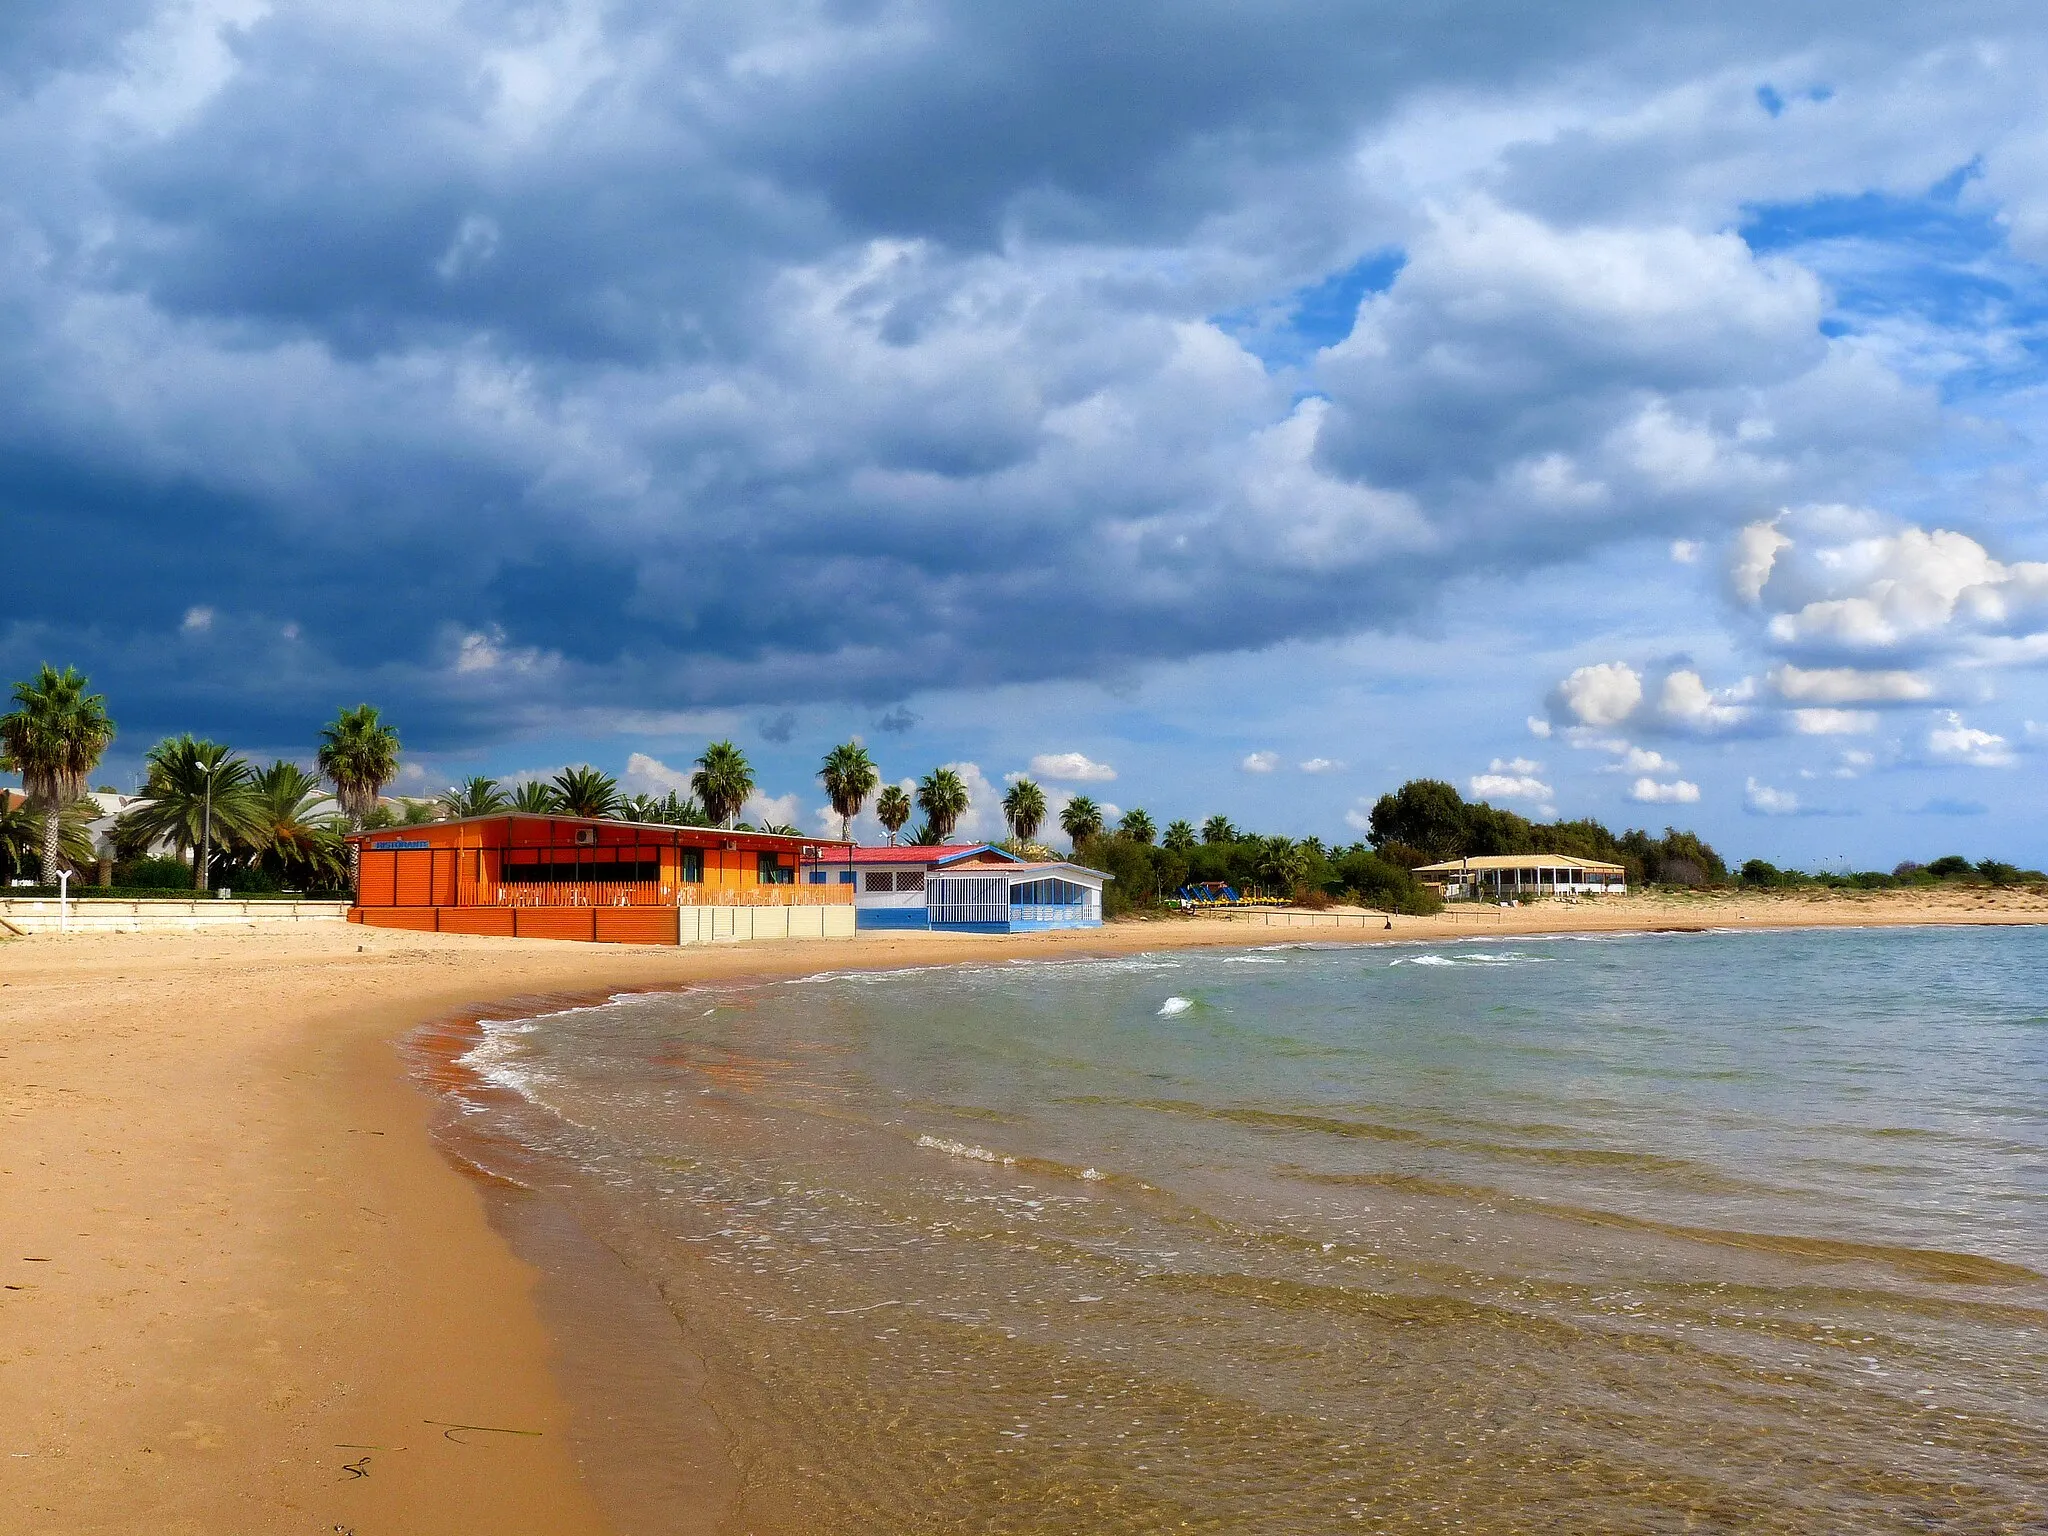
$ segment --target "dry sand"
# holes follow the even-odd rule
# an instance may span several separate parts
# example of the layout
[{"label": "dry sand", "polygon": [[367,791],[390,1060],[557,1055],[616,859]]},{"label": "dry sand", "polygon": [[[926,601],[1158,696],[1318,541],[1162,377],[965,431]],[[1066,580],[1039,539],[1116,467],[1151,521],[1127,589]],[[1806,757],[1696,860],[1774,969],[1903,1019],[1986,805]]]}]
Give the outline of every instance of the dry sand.
[{"label": "dry sand", "polygon": [[[1082,933],[998,939],[911,935],[698,950],[650,949],[409,934],[339,925],[194,934],[44,936],[0,942],[0,1403],[0,1533],[135,1532],[579,1533],[607,1528],[584,1483],[528,1271],[493,1234],[479,1182],[444,1159],[428,1136],[430,1102],[406,1079],[391,1044],[418,1023],[494,1003],[849,967],[889,967],[1015,955],[1090,954],[1179,946],[1652,928],[2048,922],[2048,897],[2022,892],[1949,891],[1833,897],[1661,897],[1395,920],[1395,927],[1271,927],[1213,920],[1151,920]],[[716,1438],[698,1451],[715,1468]]]}]

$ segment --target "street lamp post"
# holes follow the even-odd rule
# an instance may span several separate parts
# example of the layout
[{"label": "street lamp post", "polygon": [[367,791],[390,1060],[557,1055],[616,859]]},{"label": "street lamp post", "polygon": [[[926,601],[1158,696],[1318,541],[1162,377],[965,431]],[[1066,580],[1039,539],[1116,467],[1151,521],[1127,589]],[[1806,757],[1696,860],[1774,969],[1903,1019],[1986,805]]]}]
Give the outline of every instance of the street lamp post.
[{"label": "street lamp post", "polygon": [[201,771],[204,776],[203,822],[198,874],[198,889],[203,892],[210,888],[210,869],[211,784],[214,772],[219,764],[210,764],[201,766]]}]

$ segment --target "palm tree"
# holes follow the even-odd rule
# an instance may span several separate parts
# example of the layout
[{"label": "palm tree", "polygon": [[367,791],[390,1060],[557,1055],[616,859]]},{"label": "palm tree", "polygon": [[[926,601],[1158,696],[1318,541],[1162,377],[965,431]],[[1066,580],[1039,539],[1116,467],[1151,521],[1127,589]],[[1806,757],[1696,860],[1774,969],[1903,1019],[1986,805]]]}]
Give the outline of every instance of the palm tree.
[{"label": "palm tree", "polygon": [[450,788],[440,799],[441,810],[450,819],[465,819],[499,814],[510,808],[510,799],[501,789],[496,779],[480,776],[473,776]]},{"label": "palm tree", "polygon": [[881,790],[876,802],[876,814],[892,845],[896,842],[898,834],[911,815],[912,805],[910,798],[899,785],[888,785]]},{"label": "palm tree", "polygon": [[1060,824],[1072,842],[1077,845],[1087,838],[1099,836],[1103,829],[1103,818],[1099,805],[1088,796],[1074,796],[1060,812]]},{"label": "palm tree", "polygon": [[556,814],[560,808],[554,787],[543,781],[533,780],[521,784],[512,796],[508,809],[518,813],[541,815]]},{"label": "palm tree", "polygon": [[1136,842],[1148,845],[1152,842],[1156,834],[1155,826],[1148,813],[1140,808],[1134,808],[1124,813],[1118,825],[1119,835]]},{"label": "palm tree", "polygon": [[670,790],[655,808],[656,813],[651,819],[662,824],[686,826],[702,826],[710,824],[701,804],[695,798],[681,799],[674,791]]},{"label": "palm tree", "polygon": [[939,768],[919,782],[916,795],[918,807],[924,814],[927,826],[936,834],[935,842],[943,843],[950,838],[961,816],[968,810],[970,802],[967,788],[956,772],[949,768]]},{"label": "palm tree", "polygon": [[867,799],[879,785],[879,773],[865,747],[855,740],[833,747],[824,759],[820,776],[833,809],[842,819],[842,840],[850,839],[850,823],[861,811]]},{"label": "palm tree", "polygon": [[605,819],[616,817],[620,801],[616,779],[588,765],[563,769],[553,778],[552,785],[561,814],[582,818]]},{"label": "palm tree", "polygon": [[[40,869],[45,820],[24,801],[12,802],[0,797],[0,875],[18,879],[32,869]],[[71,802],[60,815],[60,863],[79,870],[94,862],[94,840],[89,824],[101,814],[98,805],[87,798]]]},{"label": "palm tree", "polygon": [[755,787],[753,772],[744,754],[730,740],[711,743],[697,760],[691,779],[691,789],[715,825],[728,826],[736,818]]},{"label": "palm tree", "polygon": [[185,735],[160,741],[147,755],[143,800],[122,817],[118,830],[122,843],[145,847],[164,840],[193,855],[193,890],[202,892],[209,887],[209,865],[215,843],[252,847],[260,835],[262,823],[254,773],[249,762],[222,745]]},{"label": "palm tree", "polygon": [[253,826],[248,841],[266,872],[281,879],[300,878],[307,887],[337,884],[346,876],[346,857],[331,799],[319,778],[290,761],[279,761],[253,778],[251,788]]},{"label": "palm tree", "polygon": [[[367,703],[352,709],[342,709],[332,723],[323,729],[315,760],[320,771],[334,785],[336,800],[349,828],[359,831],[377,808],[382,789],[398,774],[400,742],[396,730],[381,721],[378,710]],[[351,887],[357,882],[358,845],[350,842],[348,855]]]},{"label": "palm tree", "polygon": [[1004,795],[1001,803],[1004,814],[1015,838],[1021,843],[1030,843],[1045,819],[1047,808],[1044,792],[1037,783],[1027,778],[1017,780]]},{"label": "palm tree", "polygon": [[1169,823],[1163,839],[1163,847],[1170,852],[1187,853],[1197,845],[1197,834],[1192,824],[1184,819],[1177,819]]},{"label": "palm tree", "polygon": [[911,833],[906,841],[909,846],[917,847],[940,846],[946,843],[946,839],[935,826],[928,822],[921,822]]},{"label": "palm tree", "polygon": [[1239,833],[1225,816],[1213,815],[1204,822],[1202,829],[1202,841],[1209,844],[1229,843],[1239,841]]},{"label": "palm tree", "polygon": [[1292,896],[1303,883],[1311,861],[1306,849],[1284,837],[1277,836],[1263,839],[1255,871],[1278,886],[1283,895]]},{"label": "palm tree", "polygon": [[0,720],[0,761],[20,775],[29,806],[42,816],[40,875],[43,885],[56,884],[61,848],[61,822],[65,808],[84,795],[91,772],[115,737],[115,725],[106,711],[104,697],[88,692],[88,679],[69,665],[61,673],[45,662],[33,681],[17,683],[11,692],[16,708]]}]

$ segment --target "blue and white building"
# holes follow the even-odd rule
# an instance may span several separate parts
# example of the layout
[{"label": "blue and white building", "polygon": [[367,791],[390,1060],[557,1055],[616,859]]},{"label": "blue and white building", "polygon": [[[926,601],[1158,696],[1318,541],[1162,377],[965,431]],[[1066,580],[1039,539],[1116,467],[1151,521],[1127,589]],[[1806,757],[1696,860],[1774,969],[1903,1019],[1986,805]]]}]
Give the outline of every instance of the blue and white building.
[{"label": "blue and white building", "polygon": [[1108,874],[1064,861],[1029,863],[991,844],[967,845],[862,847],[851,850],[857,928],[864,931],[894,929],[1001,933],[1098,926],[1102,921],[1102,890]]}]

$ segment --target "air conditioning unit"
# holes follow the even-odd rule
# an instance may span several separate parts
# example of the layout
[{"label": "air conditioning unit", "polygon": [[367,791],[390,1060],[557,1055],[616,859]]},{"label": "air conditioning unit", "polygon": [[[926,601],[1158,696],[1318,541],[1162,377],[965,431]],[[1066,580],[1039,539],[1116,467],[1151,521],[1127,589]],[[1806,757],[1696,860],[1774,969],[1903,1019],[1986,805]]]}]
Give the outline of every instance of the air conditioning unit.
[{"label": "air conditioning unit", "polygon": [[806,860],[816,861],[819,855],[817,847],[813,845],[805,845],[801,851],[801,857]]},{"label": "air conditioning unit", "polygon": [[594,847],[598,841],[598,829],[593,827],[575,828],[574,835],[574,845],[581,847]]}]

